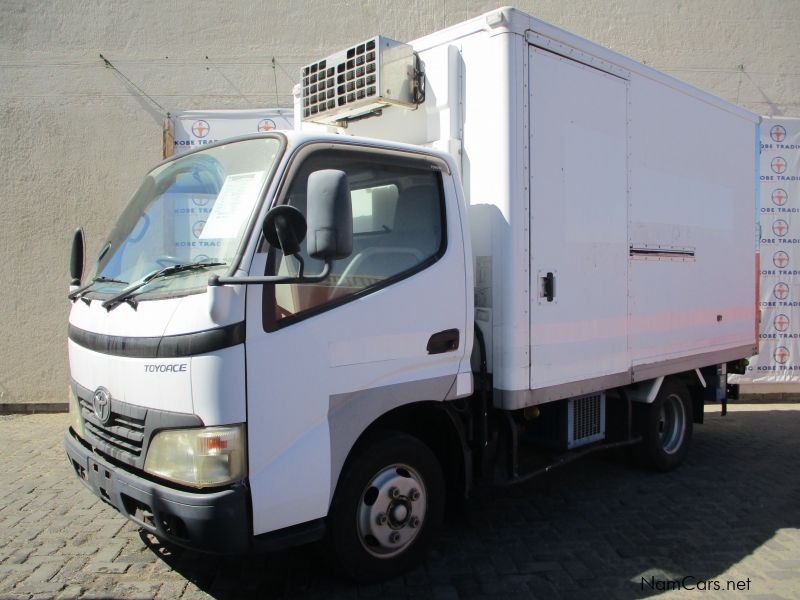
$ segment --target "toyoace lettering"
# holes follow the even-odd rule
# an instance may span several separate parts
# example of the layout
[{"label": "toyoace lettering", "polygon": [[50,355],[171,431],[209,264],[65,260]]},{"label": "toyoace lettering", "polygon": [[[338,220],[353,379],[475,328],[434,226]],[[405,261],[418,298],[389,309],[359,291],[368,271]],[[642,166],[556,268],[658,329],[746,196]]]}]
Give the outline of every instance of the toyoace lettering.
[{"label": "toyoace lettering", "polygon": [[[271,131],[196,147],[149,170],[108,235],[88,245],[102,249],[84,278],[83,235],[76,233],[70,269],[69,387],[70,425],[64,436],[70,466],[82,484],[148,533],[181,546],[230,555],[319,541],[338,572],[364,583],[396,576],[422,562],[452,505],[446,498],[466,498],[474,486],[525,483],[580,455],[626,446],[654,471],[670,471],[684,462],[706,402],[726,402],[727,373],[742,373],[758,342],[753,236],[757,223],[758,116],[513,9],[503,8],[409,44],[377,35],[300,68],[293,131]],[[86,410],[99,387],[109,390],[111,416],[105,425]],[[775,218],[763,224],[776,242],[793,224]],[[790,255],[772,248],[775,273],[790,274]],[[791,310],[772,329],[790,332]],[[484,119],[464,118],[463,105]]]},{"label": "toyoace lettering", "polygon": [[145,372],[150,373],[171,373],[186,372],[188,369],[188,363],[177,363],[175,364],[145,364],[144,367]]}]

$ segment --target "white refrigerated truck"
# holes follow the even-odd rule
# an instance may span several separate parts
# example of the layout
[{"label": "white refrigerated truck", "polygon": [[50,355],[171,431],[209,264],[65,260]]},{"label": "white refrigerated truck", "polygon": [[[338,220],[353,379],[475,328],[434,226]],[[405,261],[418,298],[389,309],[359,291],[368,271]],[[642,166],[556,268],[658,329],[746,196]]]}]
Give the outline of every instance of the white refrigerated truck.
[{"label": "white refrigerated truck", "polygon": [[175,543],[214,552],[238,552],[322,540],[343,572],[361,581],[391,576],[419,561],[444,515],[447,497],[464,496],[474,484],[520,482],[588,452],[627,444],[658,470],[676,467],[686,455],[694,422],[702,422],[704,400],[724,400],[726,367],[753,354],[756,343],[755,234],[759,117],[671,77],[519,12],[505,7],[405,45],[379,36],[306,66],[296,94],[297,130],[229,140],[165,161],[149,173],[118,220],[84,282],[81,233],[74,243],[69,338],[72,420],[64,441],[70,463],[89,489],[146,530]]}]

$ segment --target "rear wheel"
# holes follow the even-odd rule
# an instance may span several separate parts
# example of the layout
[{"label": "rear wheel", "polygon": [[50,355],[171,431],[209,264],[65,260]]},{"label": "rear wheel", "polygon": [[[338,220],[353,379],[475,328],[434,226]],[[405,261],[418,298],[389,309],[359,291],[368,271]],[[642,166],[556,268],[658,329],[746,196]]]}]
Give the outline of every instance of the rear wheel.
[{"label": "rear wheel", "polygon": [[333,563],[334,567],[348,577],[360,582],[370,582],[392,577],[414,566],[423,559],[440,526],[443,514],[445,486],[441,468],[433,452],[417,438],[401,433],[387,433],[366,446],[349,462],[340,478],[328,518],[327,534],[324,543],[326,555]]},{"label": "rear wheel", "polygon": [[667,471],[675,468],[683,462],[689,449],[693,428],[692,401],[685,385],[679,382],[666,380],[652,404],[637,404],[637,415],[638,429],[643,438],[642,442],[637,448],[637,453],[641,461],[647,465],[662,471]]}]

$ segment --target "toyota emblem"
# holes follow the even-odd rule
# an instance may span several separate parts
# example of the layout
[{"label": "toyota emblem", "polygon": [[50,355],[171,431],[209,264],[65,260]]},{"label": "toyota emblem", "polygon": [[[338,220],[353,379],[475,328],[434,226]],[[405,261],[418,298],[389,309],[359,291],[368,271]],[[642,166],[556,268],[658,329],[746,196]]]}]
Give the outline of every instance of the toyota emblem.
[{"label": "toyota emblem", "polygon": [[95,415],[102,424],[107,424],[109,420],[111,411],[111,397],[109,391],[103,387],[96,388],[93,398],[93,410]]}]

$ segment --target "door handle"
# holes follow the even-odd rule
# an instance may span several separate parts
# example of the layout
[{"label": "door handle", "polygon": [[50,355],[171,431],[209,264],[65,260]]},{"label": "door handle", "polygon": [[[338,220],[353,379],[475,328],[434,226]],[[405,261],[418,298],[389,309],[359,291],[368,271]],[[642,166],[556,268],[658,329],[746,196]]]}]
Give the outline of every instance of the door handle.
[{"label": "door handle", "polygon": [[458,329],[449,329],[433,334],[430,338],[427,345],[427,350],[428,354],[437,354],[449,352],[456,350],[459,346],[460,334]]},{"label": "door handle", "polygon": [[553,302],[555,294],[555,277],[553,272],[548,272],[545,277],[542,278],[542,286],[543,296],[547,298],[547,302]]}]

